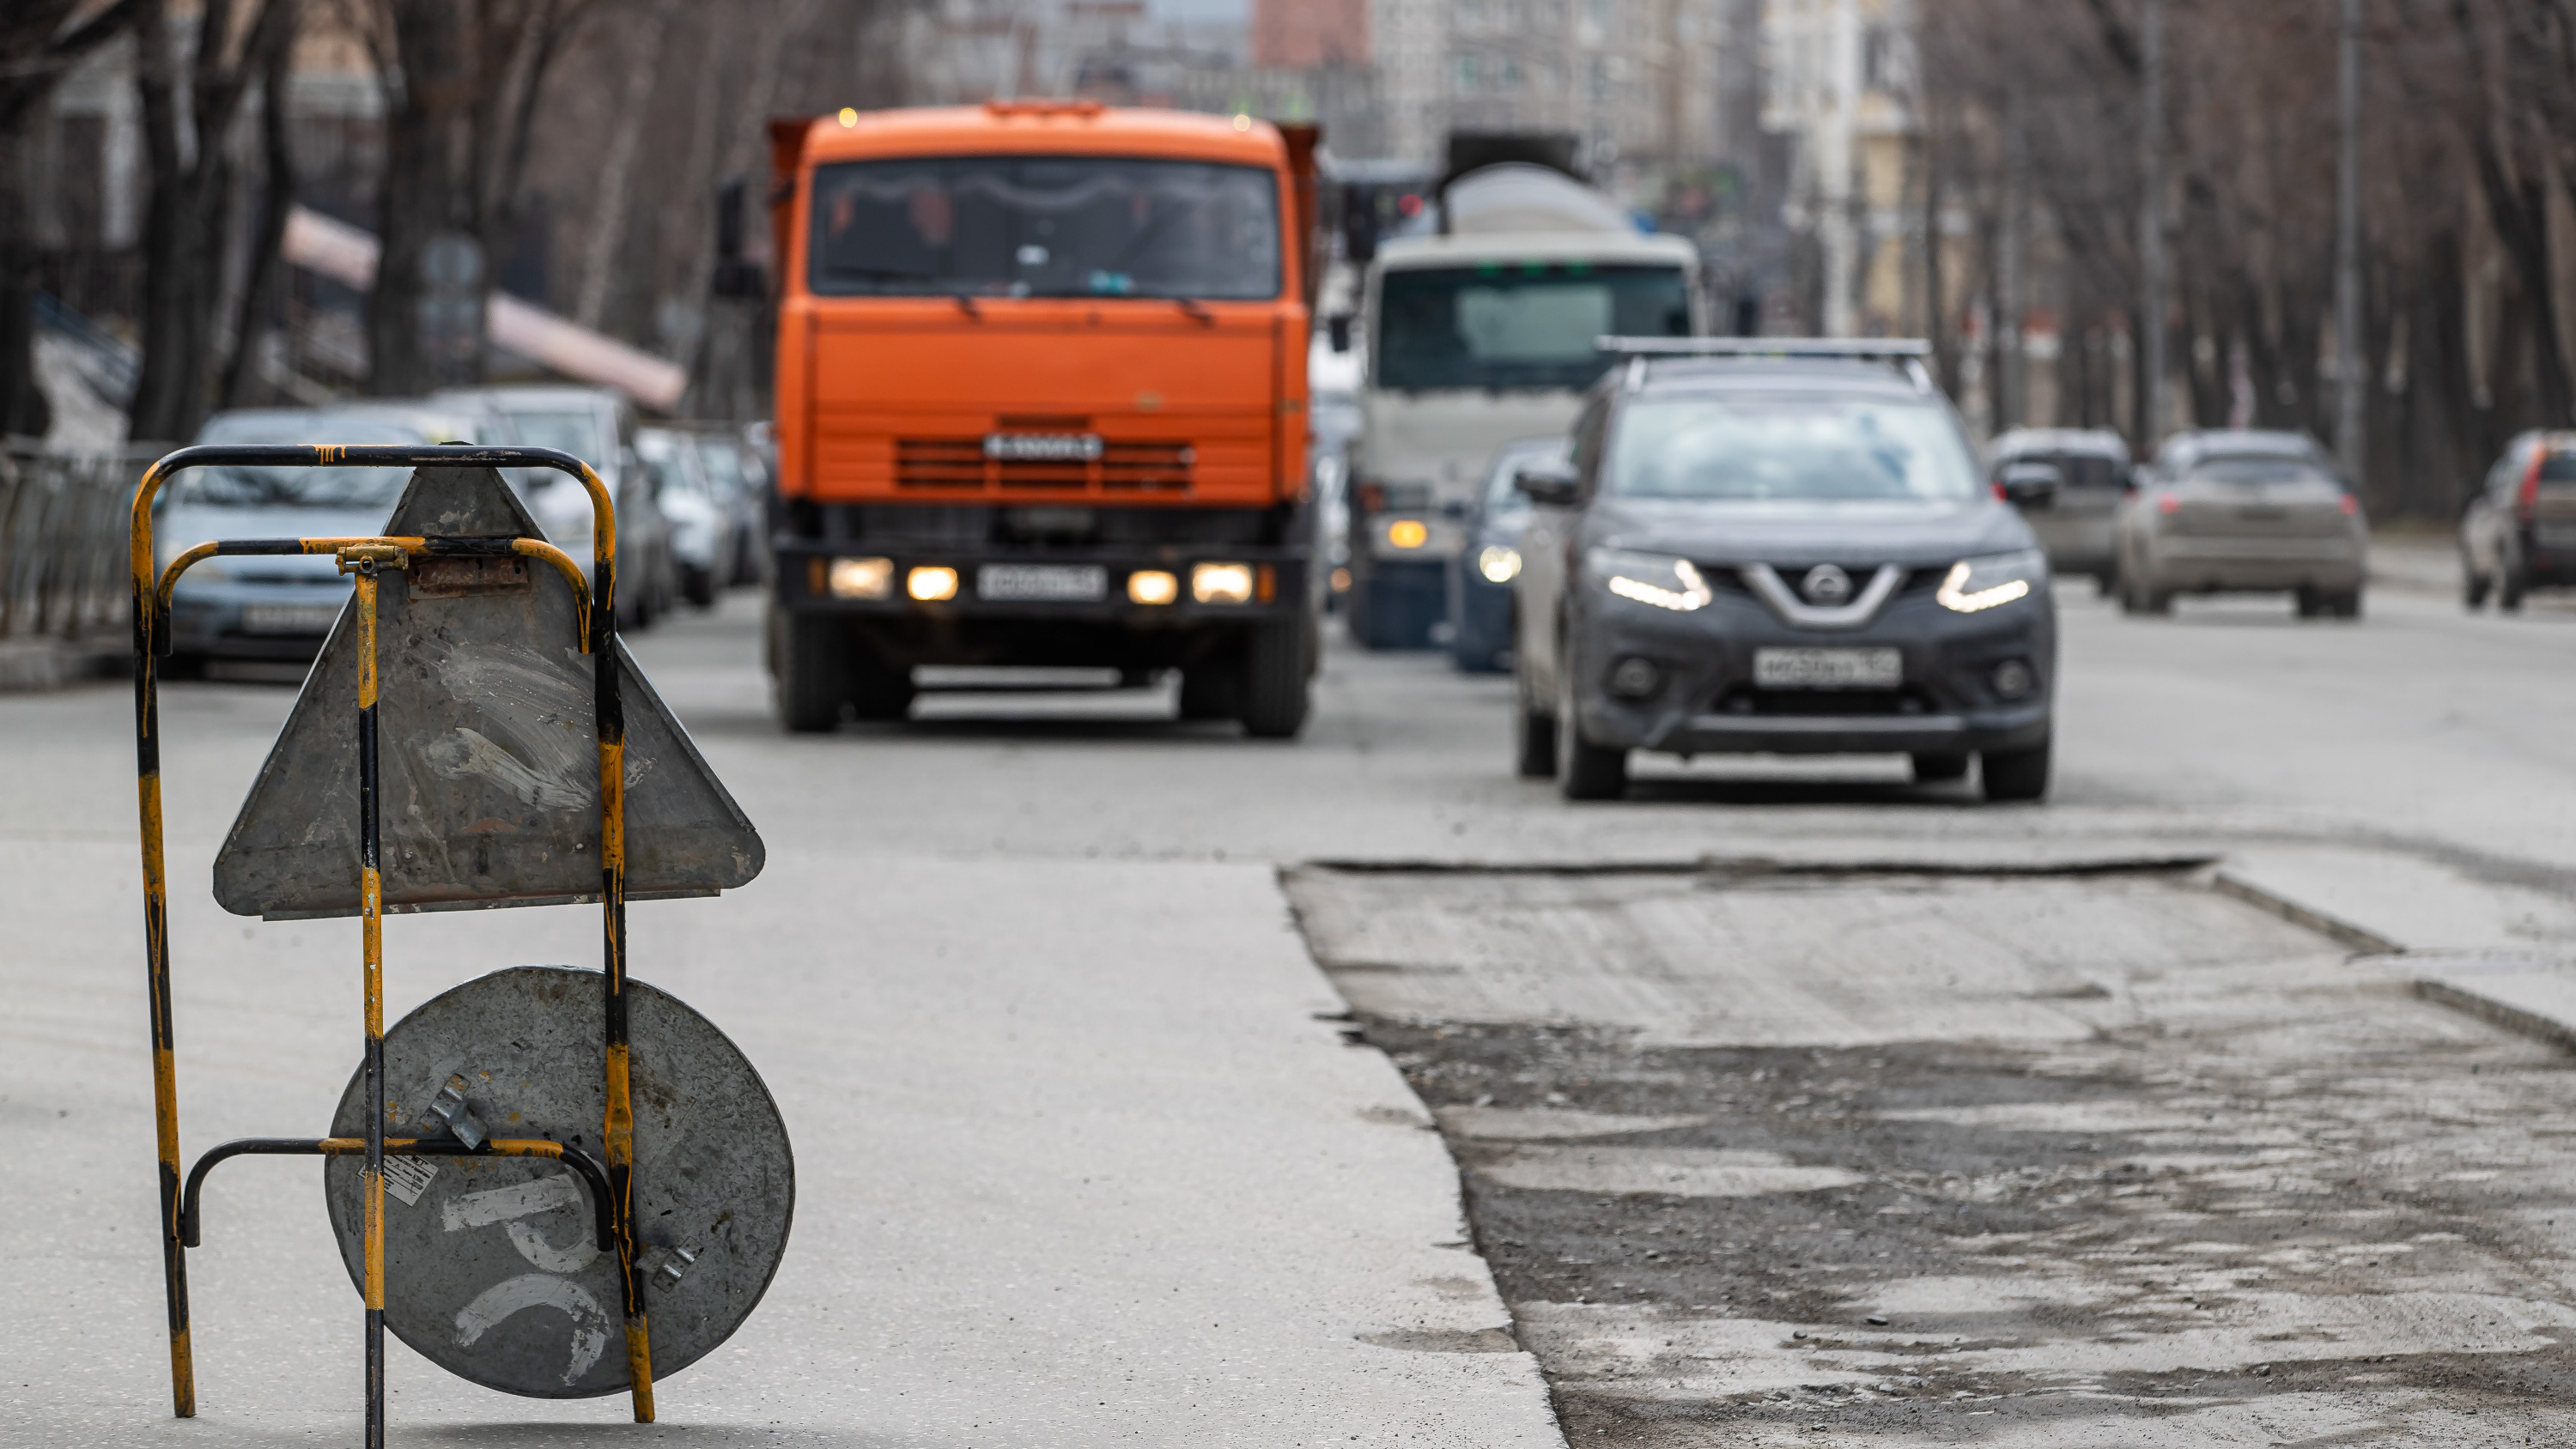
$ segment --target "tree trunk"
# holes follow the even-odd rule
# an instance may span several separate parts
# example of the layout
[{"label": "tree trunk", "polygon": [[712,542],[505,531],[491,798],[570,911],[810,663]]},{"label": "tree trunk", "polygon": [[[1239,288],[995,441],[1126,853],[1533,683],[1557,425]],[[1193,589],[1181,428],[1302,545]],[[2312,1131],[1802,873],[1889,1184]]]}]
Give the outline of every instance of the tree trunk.
[{"label": "tree trunk", "polygon": [[[288,216],[296,201],[297,191],[287,112],[287,84],[291,69],[293,45],[280,43],[273,48],[264,67],[262,109],[265,207],[254,243],[233,331],[233,348],[225,367],[219,395],[225,407],[239,407],[246,403],[261,341],[272,312],[282,275],[280,253]],[[297,0],[271,0],[276,4],[293,5]]]},{"label": "tree trunk", "polygon": [[394,0],[390,7],[399,80],[398,94],[388,98],[385,128],[386,157],[378,204],[379,261],[367,313],[369,394],[400,397],[427,391],[435,379],[423,348],[421,309],[427,287],[420,267],[429,240],[444,230],[470,230],[473,177],[461,174],[458,142],[473,113],[467,9],[448,0]]},{"label": "tree trunk", "polygon": [[670,17],[678,0],[650,0],[649,6],[632,24],[632,51],[607,153],[602,162],[600,187],[590,222],[590,231],[576,303],[576,318],[584,327],[599,328],[605,316],[624,243],[631,206],[631,190]]}]

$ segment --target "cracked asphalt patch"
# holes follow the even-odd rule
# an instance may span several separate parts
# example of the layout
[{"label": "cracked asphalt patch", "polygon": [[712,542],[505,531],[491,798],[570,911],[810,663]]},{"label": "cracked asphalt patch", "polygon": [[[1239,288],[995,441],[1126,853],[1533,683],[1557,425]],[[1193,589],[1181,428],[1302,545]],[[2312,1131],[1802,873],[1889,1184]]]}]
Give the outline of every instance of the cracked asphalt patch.
[{"label": "cracked asphalt patch", "polygon": [[[1999,911],[2040,910],[2080,939],[2088,886],[2056,882],[2015,906],[1980,883],[1849,878],[1801,886],[1803,911],[1722,898],[1779,884],[1699,879],[1324,876],[1303,872],[1290,883],[1318,957],[1338,973],[1353,944],[1369,953],[1345,979],[1367,1041],[1388,1051],[1437,1118],[1461,1166],[1475,1239],[1548,1379],[1571,1443],[1582,1444],[2559,1444],[2576,1372],[2576,1075],[2563,1055],[2407,996],[2394,976],[2179,878],[2096,882],[2106,919],[2139,930],[2089,963],[2031,961],[2024,997],[2085,1022],[2083,1032],[2030,1031],[2028,1015],[1999,1011],[1993,1040],[1938,1014],[1947,1039],[1710,1043],[1710,998],[1690,983],[1763,977],[1877,1020],[1864,961],[1836,971],[1836,933],[1902,909],[1924,934],[1993,939]],[[1566,979],[1616,1006],[1611,1022],[1448,1018],[1425,1005],[1539,1001]],[[1651,977],[1691,1015],[1691,1030],[1660,1029],[1600,980]],[[1947,966],[1934,954],[1884,965],[1882,991],[1901,997]],[[1838,1027],[1776,1005],[1741,1019],[1776,1036]],[[2159,939],[2193,948],[2160,966],[2146,947]],[[1695,972],[1689,942],[1730,959]],[[1641,959],[1639,914],[1663,924]],[[1479,976],[1518,981],[1514,996],[1479,989]],[[2012,984],[2005,970],[1969,983],[1990,992]]]}]

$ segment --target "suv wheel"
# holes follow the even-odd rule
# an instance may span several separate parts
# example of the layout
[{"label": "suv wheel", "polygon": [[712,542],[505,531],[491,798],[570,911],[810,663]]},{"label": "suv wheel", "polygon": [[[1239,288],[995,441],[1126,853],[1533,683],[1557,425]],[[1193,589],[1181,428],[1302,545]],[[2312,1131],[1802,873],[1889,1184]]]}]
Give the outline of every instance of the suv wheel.
[{"label": "suv wheel", "polygon": [[1532,700],[1525,681],[1515,668],[1515,766],[1518,777],[1529,779],[1552,779],[1557,774],[1556,743],[1557,721],[1552,711],[1542,708]]},{"label": "suv wheel", "polygon": [[2045,738],[2037,746],[2022,750],[1984,752],[1981,758],[1983,796],[1989,802],[2038,800],[2045,795],[2050,781],[2052,742]]},{"label": "suv wheel", "polygon": [[1583,737],[1573,694],[1574,669],[1571,660],[1561,648],[1558,661],[1560,674],[1559,705],[1554,725],[1557,775],[1562,795],[1569,800],[1616,800],[1624,794],[1627,782],[1627,749],[1594,745]]}]

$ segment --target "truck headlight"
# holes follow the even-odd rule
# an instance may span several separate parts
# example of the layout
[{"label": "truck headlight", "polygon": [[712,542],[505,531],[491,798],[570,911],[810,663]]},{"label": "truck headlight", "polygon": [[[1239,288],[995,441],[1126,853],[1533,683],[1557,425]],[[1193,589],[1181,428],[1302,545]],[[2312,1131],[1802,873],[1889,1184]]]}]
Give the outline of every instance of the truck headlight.
[{"label": "truck headlight", "polygon": [[836,558],[831,562],[828,573],[828,588],[833,597],[845,599],[885,599],[892,593],[894,566],[891,559],[879,557],[866,558]]},{"label": "truck headlight", "polygon": [[1505,546],[1488,546],[1478,556],[1478,571],[1487,581],[1498,585],[1510,583],[1521,569],[1521,559],[1516,550]]},{"label": "truck headlight", "polygon": [[954,598],[958,590],[959,578],[956,569],[943,566],[926,566],[910,569],[906,579],[906,591],[913,600],[928,602],[945,601]]},{"label": "truck headlight", "polygon": [[1172,573],[1162,570],[1137,570],[1128,576],[1126,591],[1131,602],[1141,605],[1160,606],[1172,604],[1178,596],[1178,581]]},{"label": "truck headlight", "polygon": [[2034,549],[1961,560],[1953,565],[1934,597],[1944,608],[1963,613],[1980,612],[2025,598],[2048,581],[2046,555]]},{"label": "truck headlight", "polygon": [[1594,549],[1586,556],[1587,569],[1609,593],[1641,603],[1678,612],[1696,611],[1708,604],[1715,595],[1696,565],[1685,559],[1613,549]]},{"label": "truck headlight", "polygon": [[1254,591],[1253,571],[1247,563],[1198,563],[1191,570],[1191,594],[1201,604],[1239,605],[1251,602]]}]

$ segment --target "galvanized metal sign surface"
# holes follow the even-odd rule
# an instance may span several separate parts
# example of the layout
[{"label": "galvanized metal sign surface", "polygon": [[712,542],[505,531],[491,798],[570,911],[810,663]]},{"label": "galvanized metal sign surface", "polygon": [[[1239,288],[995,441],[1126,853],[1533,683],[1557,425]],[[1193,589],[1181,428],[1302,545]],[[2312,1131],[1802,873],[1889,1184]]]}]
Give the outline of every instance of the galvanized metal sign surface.
[{"label": "galvanized metal sign surface", "polygon": [[[570,1399],[627,1389],[616,1254],[596,1246],[589,1189],[569,1166],[539,1158],[413,1158],[387,1161],[385,1326],[422,1355],[479,1385],[527,1396]],[[746,1057],[706,1019],[662,991],[630,980],[636,1210],[654,1376],[667,1378],[719,1346],[756,1306],[781,1259],[793,1214],[793,1164],[783,1120]],[[599,1154],[604,1103],[600,973],[530,965],[496,972],[441,994],[397,1023],[385,1038],[389,1136],[438,1136],[446,1129],[429,1111],[450,1076],[463,1076],[466,1107],[489,1136],[548,1138]],[[361,1161],[344,1155],[325,1163],[325,1202],[353,1283],[363,1281]],[[334,1136],[363,1136],[366,1090],[361,1068],[333,1115]]]},{"label": "galvanized metal sign surface", "polygon": [[[384,573],[380,588],[380,773],[384,898],[387,912],[566,903],[596,899],[602,887],[593,658],[580,652],[576,596],[568,579],[526,558],[428,557]],[[215,897],[229,911],[274,919],[355,914],[359,898],[357,742],[347,703],[356,697],[358,631],[344,610],[215,862]],[[758,834],[620,645],[628,899],[711,894],[749,882],[766,859]],[[541,538],[543,534],[492,468],[420,468],[386,526],[388,536]]]}]

